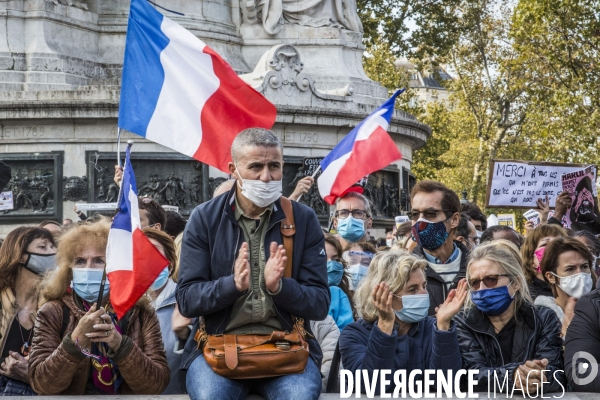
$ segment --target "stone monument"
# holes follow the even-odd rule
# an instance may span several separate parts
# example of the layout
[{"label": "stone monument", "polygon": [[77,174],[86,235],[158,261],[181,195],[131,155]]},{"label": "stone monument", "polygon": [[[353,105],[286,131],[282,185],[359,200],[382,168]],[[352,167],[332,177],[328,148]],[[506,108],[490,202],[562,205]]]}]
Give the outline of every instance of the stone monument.
[{"label": "stone monument", "polygon": [[[50,184],[46,202],[52,218],[76,218],[72,208],[76,201],[100,202],[111,196],[111,164],[116,163],[116,142],[119,89],[129,5],[129,0],[7,0],[0,3],[0,42],[0,135],[3,152],[50,158],[52,152],[61,152],[60,179],[36,180],[36,206],[39,212],[44,183]],[[305,157],[323,157],[354,127],[389,96],[387,90],[366,76],[362,66],[362,25],[357,15],[355,0],[269,0],[154,0],[155,4],[182,14],[160,11],[195,34],[227,60],[238,74],[277,106],[278,114],[274,129],[285,146],[284,194],[290,194],[294,187],[290,185]],[[186,215],[195,204],[206,200],[226,175],[212,168],[202,168],[194,161],[135,135],[125,133],[122,139],[135,141],[132,154],[136,154],[140,167],[138,184],[145,194],[160,199],[165,204],[179,204]],[[368,178],[367,192],[376,211],[374,236],[381,236],[379,229],[392,224],[394,214],[405,208],[413,150],[423,146],[430,134],[430,129],[408,113],[396,111],[389,129],[390,134],[403,155],[403,159]],[[301,200],[316,210],[325,225],[331,210],[313,190]],[[30,215],[22,221],[9,213],[0,215],[0,238],[17,224],[39,220],[42,216]],[[16,181],[35,180],[22,170]]]}]

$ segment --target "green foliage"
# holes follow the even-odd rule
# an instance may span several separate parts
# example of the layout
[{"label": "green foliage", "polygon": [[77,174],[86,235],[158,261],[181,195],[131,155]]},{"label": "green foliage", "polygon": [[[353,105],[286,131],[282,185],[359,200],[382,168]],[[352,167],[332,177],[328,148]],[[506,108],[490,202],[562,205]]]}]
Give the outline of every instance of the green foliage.
[{"label": "green foliage", "polygon": [[[404,77],[392,71],[394,56],[406,55],[422,69],[445,65],[456,79],[446,84],[452,93],[450,108],[435,104],[408,110],[432,128],[432,136],[425,147],[414,153],[412,169],[419,179],[426,178],[440,180],[458,192],[468,188],[470,199],[483,204],[490,160],[502,158],[558,162],[596,163],[599,146],[597,133],[600,126],[600,71],[598,64],[600,49],[600,0],[437,0],[420,2],[375,0],[358,0],[359,11],[365,27],[365,43],[368,55],[365,59],[365,69],[368,75],[391,89],[401,86]],[[416,29],[408,31],[408,19]]]}]

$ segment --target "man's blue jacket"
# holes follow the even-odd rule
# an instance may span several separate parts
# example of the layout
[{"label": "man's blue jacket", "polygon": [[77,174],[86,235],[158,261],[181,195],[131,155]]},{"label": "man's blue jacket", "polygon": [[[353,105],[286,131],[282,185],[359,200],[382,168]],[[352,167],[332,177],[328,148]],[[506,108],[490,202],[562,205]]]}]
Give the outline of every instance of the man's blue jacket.
[{"label": "man's blue jacket", "polygon": [[[176,296],[180,313],[187,318],[204,317],[207,334],[223,334],[230,319],[233,306],[237,299],[245,293],[236,289],[234,279],[234,264],[244,239],[243,231],[235,218],[235,184],[231,191],[196,207],[190,217],[183,236]],[[293,325],[291,315],[304,319],[306,330],[311,333],[309,320],[319,321],[327,317],[330,300],[328,285],[324,237],[314,210],[292,200],[296,231],[294,238],[292,278],[282,278],[281,292],[272,296],[282,328],[290,332]],[[265,239],[265,260],[270,257],[270,242],[283,243],[279,225],[286,217],[278,199],[274,205]],[[193,338],[199,326],[197,321],[184,350],[181,368],[186,369],[201,352]],[[312,359],[320,366],[322,355],[318,342],[313,338],[307,338]]]}]

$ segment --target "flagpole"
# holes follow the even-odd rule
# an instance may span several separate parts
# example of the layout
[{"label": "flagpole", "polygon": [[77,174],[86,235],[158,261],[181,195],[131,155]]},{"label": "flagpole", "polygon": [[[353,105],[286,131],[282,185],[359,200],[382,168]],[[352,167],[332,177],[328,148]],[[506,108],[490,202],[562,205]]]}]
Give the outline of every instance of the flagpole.
[{"label": "flagpole", "polygon": [[[105,265],[101,281],[99,295],[98,293],[97,308],[98,310],[101,306],[103,298],[103,293],[105,285],[106,279],[106,263]],[[121,197],[123,194],[123,189],[122,191],[124,174],[121,178],[121,183],[119,186],[119,193],[117,199],[117,214],[120,210]],[[119,127],[118,140],[118,148],[117,146],[119,168],[121,166],[120,151],[119,146],[120,148],[120,129]],[[127,143],[128,145],[128,149],[132,149],[131,148],[134,142],[130,139]],[[124,169],[123,172],[124,173]]]}]

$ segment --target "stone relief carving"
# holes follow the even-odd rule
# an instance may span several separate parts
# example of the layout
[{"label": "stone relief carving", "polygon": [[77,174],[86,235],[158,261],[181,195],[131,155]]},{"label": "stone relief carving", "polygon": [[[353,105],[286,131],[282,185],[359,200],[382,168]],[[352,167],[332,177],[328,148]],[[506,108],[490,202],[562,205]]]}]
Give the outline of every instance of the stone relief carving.
[{"label": "stone relief carving", "polygon": [[345,87],[321,92],[315,88],[314,82],[311,76],[303,72],[304,67],[299,52],[293,45],[281,44],[273,47],[262,56],[254,71],[250,74],[243,75],[240,77],[250,84],[258,91],[264,94],[267,89],[277,90],[281,89],[286,96],[290,97],[299,92],[305,92],[309,90],[316,96],[324,100],[345,101],[349,101],[354,92],[354,88],[350,85],[346,85]]},{"label": "stone relief carving", "polygon": [[386,218],[392,218],[400,214],[400,192],[398,180],[398,172],[385,171],[378,171],[370,175],[364,187],[364,195],[369,200],[374,217],[375,216]]},{"label": "stone relief carving", "polygon": [[227,180],[226,178],[220,177],[215,178],[211,177],[210,179],[209,177],[209,191],[211,200],[213,196],[215,191],[221,184]]},{"label": "stone relief carving", "polygon": [[295,24],[314,28],[325,27],[332,27],[350,30],[363,33],[363,27],[357,12],[356,0],[271,0],[267,1],[251,0],[241,0],[241,7],[244,24],[262,24],[264,30],[271,35],[279,33],[285,24]]},{"label": "stone relief carving", "polygon": [[51,173],[46,171],[39,175],[23,175],[21,171],[14,175],[7,185],[4,191],[13,191],[14,209],[3,213],[15,213],[19,214],[30,213],[53,213],[53,206],[54,194],[52,189],[53,181],[53,177]]},{"label": "stone relief carving", "polygon": [[81,177],[63,177],[63,197],[65,200],[76,201],[80,201],[86,198],[88,189],[87,184],[87,176]]},{"label": "stone relief carving", "polygon": [[85,10],[89,9],[87,2],[87,0],[80,1],[64,0],[47,0],[45,1],[50,2],[56,5],[60,4]]}]

